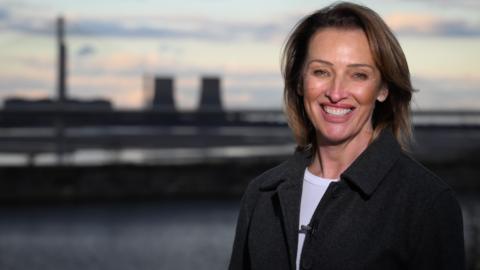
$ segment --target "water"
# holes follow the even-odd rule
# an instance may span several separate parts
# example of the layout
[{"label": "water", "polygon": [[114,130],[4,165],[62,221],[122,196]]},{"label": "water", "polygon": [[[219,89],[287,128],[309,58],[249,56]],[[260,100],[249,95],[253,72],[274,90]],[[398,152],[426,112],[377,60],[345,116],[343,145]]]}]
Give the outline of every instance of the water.
[{"label": "water", "polygon": [[62,269],[66,270],[89,269],[113,269],[117,270],[138,269],[203,269],[207,270],[226,269],[232,246],[238,205],[238,201],[224,200],[211,200],[209,201],[171,201],[143,203],[128,203],[57,206],[1,207],[0,214],[3,218],[0,222],[0,269]]},{"label": "water", "polygon": [[[61,269],[65,270],[96,269],[113,269],[117,270],[138,269],[146,270],[153,269],[196,269],[215,270],[226,269],[230,255],[239,203],[237,200],[168,200],[149,202],[93,203],[85,204],[30,206],[4,206],[0,208],[0,269],[18,270],[23,269]],[[480,263],[480,195],[471,193],[459,195],[464,215],[465,227],[465,235],[470,269],[480,269],[473,266]]]}]

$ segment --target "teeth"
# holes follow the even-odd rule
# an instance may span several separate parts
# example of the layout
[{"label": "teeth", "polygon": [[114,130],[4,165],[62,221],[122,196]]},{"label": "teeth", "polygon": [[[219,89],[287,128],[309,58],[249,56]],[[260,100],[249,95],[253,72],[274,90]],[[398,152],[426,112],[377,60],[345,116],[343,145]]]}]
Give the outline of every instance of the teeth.
[{"label": "teeth", "polygon": [[326,106],[324,106],[324,111],[328,113],[328,114],[332,114],[338,116],[342,116],[347,114],[348,113],[352,111],[352,109],[342,108],[338,108]]}]

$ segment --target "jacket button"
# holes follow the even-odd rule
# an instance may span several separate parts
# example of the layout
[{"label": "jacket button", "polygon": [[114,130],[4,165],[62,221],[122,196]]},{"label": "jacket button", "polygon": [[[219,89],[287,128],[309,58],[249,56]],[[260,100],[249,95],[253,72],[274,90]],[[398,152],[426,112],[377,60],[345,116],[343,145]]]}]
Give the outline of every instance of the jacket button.
[{"label": "jacket button", "polygon": [[302,258],[302,260],[301,265],[302,269],[310,269],[312,266],[312,259],[309,257],[306,257]]}]

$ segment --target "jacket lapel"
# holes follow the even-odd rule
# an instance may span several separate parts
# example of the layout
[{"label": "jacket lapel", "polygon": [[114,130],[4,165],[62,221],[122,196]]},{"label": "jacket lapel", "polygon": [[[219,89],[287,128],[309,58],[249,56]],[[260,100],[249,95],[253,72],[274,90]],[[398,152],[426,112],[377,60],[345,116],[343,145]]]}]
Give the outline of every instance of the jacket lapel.
[{"label": "jacket lapel", "polygon": [[300,184],[294,185],[281,185],[278,190],[278,197],[282,215],[282,222],[290,258],[290,268],[295,270],[298,241],[299,213],[300,211],[301,186],[301,181],[299,179]]},{"label": "jacket lapel", "polygon": [[265,183],[262,189],[276,189],[278,197],[278,201],[281,211],[281,219],[290,259],[290,269],[296,269],[296,260],[298,240],[299,217],[302,186],[305,168],[310,163],[310,154],[305,152],[297,152],[292,159],[288,160],[284,171],[276,179],[276,181]]}]

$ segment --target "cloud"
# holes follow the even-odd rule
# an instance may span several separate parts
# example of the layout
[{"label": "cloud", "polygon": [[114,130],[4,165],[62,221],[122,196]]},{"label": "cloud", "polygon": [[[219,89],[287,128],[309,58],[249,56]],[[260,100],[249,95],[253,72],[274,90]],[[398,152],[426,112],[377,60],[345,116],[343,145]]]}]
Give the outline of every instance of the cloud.
[{"label": "cloud", "polygon": [[[288,31],[286,22],[292,21],[290,17],[269,22],[217,21],[205,18],[187,18],[183,20],[176,18],[160,18],[143,21],[138,19],[139,23],[134,24],[112,19],[107,20],[89,19],[82,19],[74,20],[67,24],[67,30],[70,35],[87,36],[145,38],[159,38],[227,41],[246,39],[261,41],[275,41],[282,40]],[[461,18],[454,19],[437,17],[427,14],[408,14],[395,14],[385,19],[399,35],[426,35],[452,37],[458,36],[467,37],[480,37],[480,25]],[[19,30],[42,33],[50,33],[47,29],[38,28],[39,22],[35,24],[26,25],[22,27],[18,26]]]},{"label": "cloud", "polygon": [[456,37],[480,37],[480,25],[461,19],[442,18],[427,14],[403,13],[398,13],[386,17],[385,19],[387,23],[397,34],[402,35],[424,36],[426,35],[433,36]]},{"label": "cloud", "polygon": [[106,37],[156,38],[188,39],[205,40],[212,40],[225,41],[239,39],[269,40],[273,38],[282,31],[281,26],[271,23],[262,23],[256,24],[252,23],[213,21],[206,19],[202,20],[197,18],[192,18],[192,22],[179,22],[178,19],[170,19],[158,19],[158,21],[133,25],[114,20],[105,20],[85,19],[72,21],[67,28],[70,34],[75,35],[90,35]]},{"label": "cloud", "polygon": [[31,89],[41,89],[52,88],[53,85],[46,81],[41,78],[37,78],[39,79],[29,77],[27,81],[25,76],[17,76],[13,77],[7,76],[0,76],[0,93],[12,93],[23,92],[27,95]]},{"label": "cloud", "polygon": [[10,11],[5,8],[0,7],[0,22],[4,21],[8,19],[10,15],[9,12]]},{"label": "cloud", "polygon": [[70,72],[72,74],[79,74],[87,76],[96,76],[113,75],[121,77],[126,76],[135,76],[139,77],[146,71],[151,69],[154,70],[158,68],[156,61],[159,58],[158,53],[154,52],[137,53],[126,51],[119,51],[115,52],[111,52],[107,54],[96,54],[87,59],[81,59],[81,61],[72,62]]},{"label": "cloud", "polygon": [[[434,5],[449,6],[453,8],[479,8],[480,6],[480,1],[476,0],[460,0],[462,1],[456,0],[409,0],[407,1],[419,3],[417,2],[422,2],[426,3],[430,5]],[[400,2],[405,2],[405,0],[396,0]]]},{"label": "cloud", "polygon": [[[226,20],[216,19],[204,16],[185,15],[177,16],[142,16],[138,15],[126,16],[97,17],[79,16],[66,18],[67,35],[83,36],[119,37],[136,38],[154,38],[187,39],[221,41],[233,41],[243,39],[249,39],[259,41],[276,41],[283,40],[292,26],[301,16],[290,14],[283,14],[283,16],[275,16],[255,21],[250,21],[238,19],[232,20]],[[435,17],[430,14],[406,13],[389,15],[386,19],[399,35],[422,35],[476,37],[480,37],[480,24],[476,22],[470,22],[465,18],[449,18]],[[55,25],[54,18],[47,19],[45,14],[19,13],[11,12],[9,5],[0,5],[0,27],[14,31],[30,34],[51,35],[55,34]],[[480,0],[423,0],[424,4],[452,6],[450,7],[459,9],[480,7]]]},{"label": "cloud", "polygon": [[467,22],[459,20],[452,20],[448,21],[442,21],[438,22],[435,26],[436,33],[446,36],[460,36],[467,37],[469,36],[476,37],[480,36],[480,25],[476,25],[468,24]]},{"label": "cloud", "polygon": [[182,55],[184,52],[184,50],[176,46],[174,46],[162,44],[162,45],[159,46],[159,52],[163,54],[178,55]]},{"label": "cloud", "polygon": [[[99,19],[92,17],[80,17],[66,18],[66,24],[65,28],[68,36],[90,36],[136,38],[160,38],[183,39],[205,40],[228,41],[242,39],[247,39],[267,41],[282,35],[286,32],[279,23],[263,22],[229,21],[218,20],[214,20],[204,17],[185,16],[171,17],[153,17],[129,16],[126,18],[119,16]],[[48,19],[40,15],[34,15],[12,16],[16,13],[10,13],[8,9],[0,7],[0,21],[5,29],[22,33],[40,35],[53,35],[55,32],[55,18]]]},{"label": "cloud", "polygon": [[86,57],[92,55],[96,53],[96,50],[94,46],[90,45],[86,44],[88,45],[84,45],[77,50],[76,55],[80,57]]}]

